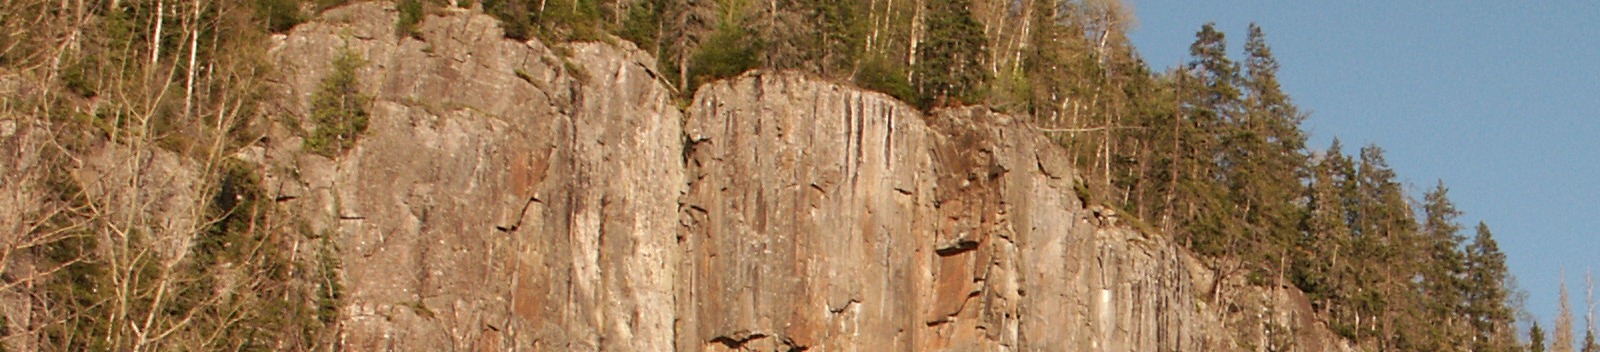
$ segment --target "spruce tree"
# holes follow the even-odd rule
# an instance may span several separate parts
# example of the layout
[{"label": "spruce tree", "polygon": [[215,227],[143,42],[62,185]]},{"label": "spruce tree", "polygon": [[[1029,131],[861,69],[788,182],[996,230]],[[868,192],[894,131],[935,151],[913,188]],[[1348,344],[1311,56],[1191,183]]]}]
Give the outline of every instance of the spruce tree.
[{"label": "spruce tree", "polygon": [[1473,335],[1474,351],[1507,351],[1513,349],[1515,342],[1513,337],[1514,321],[1514,314],[1508,303],[1510,294],[1506,284],[1509,277],[1505,255],[1501,253],[1488,226],[1480,221],[1476,228],[1476,235],[1467,249],[1466,302],[1466,311]]},{"label": "spruce tree", "polygon": [[1304,117],[1282,91],[1276,77],[1278,65],[1260,27],[1251,23],[1245,46],[1247,72],[1241,83],[1247,91],[1242,104],[1244,111],[1232,121],[1224,163],[1228,168],[1233,203],[1242,210],[1240,214],[1257,260],[1277,274],[1283,270],[1272,258],[1278,257],[1292,244],[1294,236],[1298,234],[1297,226],[1305,215],[1304,208],[1295,202],[1305,177],[1304,135],[1297,126]]},{"label": "spruce tree", "polygon": [[1220,256],[1237,252],[1241,233],[1236,227],[1241,224],[1241,209],[1235,207],[1228,194],[1226,174],[1221,167],[1225,151],[1224,138],[1230,134],[1229,122],[1239,111],[1240,92],[1235,83],[1239,80],[1238,66],[1226,56],[1226,41],[1223,33],[1215,29],[1214,23],[1207,23],[1196,34],[1196,40],[1190,47],[1191,60],[1179,77],[1179,94],[1182,101],[1183,127],[1178,132],[1182,155],[1176,164],[1175,206],[1176,220],[1192,249],[1204,255]]},{"label": "spruce tree", "polygon": [[1353,274],[1358,277],[1358,285],[1364,289],[1356,300],[1358,314],[1363,318],[1374,318],[1378,320],[1371,332],[1376,333],[1380,349],[1401,349],[1413,346],[1420,339],[1408,335],[1416,332],[1411,327],[1429,322],[1414,322],[1405,320],[1422,318],[1422,312],[1414,310],[1422,305],[1413,278],[1417,276],[1418,257],[1409,254],[1419,251],[1416,236],[1416,225],[1409,204],[1394,173],[1385,160],[1382,149],[1373,144],[1361,149],[1357,178],[1358,216],[1356,220],[1354,250],[1360,257],[1353,259],[1362,264]]},{"label": "spruce tree", "polygon": [[928,14],[923,21],[927,32],[926,38],[917,54],[915,84],[923,107],[958,105],[977,102],[990,75],[984,65],[984,59],[987,55],[987,41],[981,24],[972,16],[970,0],[951,0],[947,1],[931,1],[928,5]]},{"label": "spruce tree", "polygon": [[1530,342],[1527,350],[1530,352],[1546,352],[1545,333],[1540,327],[1537,321],[1534,321],[1529,331],[1529,340]]},{"label": "spruce tree", "polygon": [[1424,218],[1422,226],[1423,248],[1427,257],[1426,264],[1418,268],[1421,275],[1425,308],[1430,317],[1439,323],[1421,327],[1429,333],[1428,337],[1439,350],[1454,350],[1467,340],[1461,338],[1462,331],[1467,330],[1465,318],[1460,310],[1466,305],[1464,281],[1460,278],[1466,271],[1461,245],[1463,239],[1459,234],[1460,226],[1456,219],[1462,214],[1448,198],[1448,190],[1440,180],[1433,189],[1424,194]]},{"label": "spruce tree", "polygon": [[692,94],[692,72],[696,71],[693,61],[701,45],[710,40],[717,31],[724,26],[719,12],[718,3],[713,0],[679,0],[665,2],[661,24],[663,28],[660,38],[662,49],[658,61],[664,64],[662,69],[676,72],[674,76],[679,92],[685,94]]},{"label": "spruce tree", "polygon": [[820,67],[815,66],[818,54],[815,50],[820,48],[819,27],[812,17],[815,12],[810,3],[799,0],[771,0],[752,3],[745,8],[748,13],[747,31],[759,39],[760,47],[758,51],[761,67],[777,70],[798,69],[816,73]]},{"label": "spruce tree", "polygon": [[1298,245],[1300,249],[1295,268],[1296,285],[1308,294],[1315,306],[1324,312],[1328,312],[1331,304],[1342,295],[1338,290],[1345,286],[1340,281],[1341,264],[1347,265],[1348,260],[1342,257],[1349,239],[1348,212],[1341,190],[1349,180],[1343,169],[1350,163],[1339,149],[1339,142],[1336,138],[1330,147],[1312,167],[1312,177],[1305,191],[1309,209],[1303,226],[1304,233]]}]

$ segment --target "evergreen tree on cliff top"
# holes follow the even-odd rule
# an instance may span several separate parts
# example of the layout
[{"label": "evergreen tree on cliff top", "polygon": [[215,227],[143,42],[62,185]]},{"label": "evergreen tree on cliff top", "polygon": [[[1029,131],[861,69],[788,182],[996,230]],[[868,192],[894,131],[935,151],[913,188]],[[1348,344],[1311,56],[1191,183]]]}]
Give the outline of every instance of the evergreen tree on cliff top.
[{"label": "evergreen tree on cliff top", "polygon": [[1278,64],[1266,42],[1261,28],[1252,23],[1244,46],[1247,56],[1245,66],[1248,70],[1241,83],[1248,90],[1242,103],[1244,111],[1234,120],[1226,141],[1228,152],[1224,155],[1233,201],[1241,210],[1240,215],[1255,246],[1252,251],[1276,275],[1285,269],[1271,259],[1291,248],[1306,209],[1295,202],[1303,185],[1307,160],[1304,154],[1305,136],[1298,126],[1304,116],[1283,92],[1277,79]]},{"label": "evergreen tree on cliff top", "polygon": [[1468,273],[1465,278],[1468,289],[1466,297],[1468,320],[1471,324],[1475,351],[1508,351],[1515,350],[1516,342],[1514,336],[1514,312],[1507,303],[1510,293],[1506,283],[1509,276],[1505,255],[1500,251],[1488,226],[1481,222],[1477,225],[1475,237],[1467,249],[1467,265]]},{"label": "evergreen tree on cliff top", "polygon": [[917,55],[916,77],[915,84],[923,106],[955,105],[978,102],[983,88],[989,77],[983,61],[987,51],[987,44],[982,27],[970,13],[970,0],[929,1],[924,24],[927,31],[926,40]]},{"label": "evergreen tree on cliff top", "polygon": [[1176,175],[1173,217],[1185,241],[1194,250],[1204,255],[1216,256],[1234,253],[1240,238],[1237,217],[1238,210],[1229,198],[1223,169],[1224,137],[1228,135],[1229,121],[1238,115],[1241,93],[1235,83],[1239,80],[1238,65],[1227,57],[1225,35],[1215,29],[1214,24],[1208,23],[1201,28],[1190,48],[1191,60],[1179,77],[1179,92],[1183,119],[1178,136],[1181,155],[1173,166]]},{"label": "evergreen tree on cliff top", "polygon": [[1306,190],[1309,208],[1304,227],[1304,234],[1299,243],[1300,250],[1295,262],[1295,282],[1322,312],[1329,313],[1330,325],[1338,327],[1352,325],[1353,321],[1345,321],[1346,313],[1334,306],[1344,307],[1343,301],[1355,291],[1355,286],[1345,282],[1352,277],[1347,273],[1353,264],[1349,257],[1350,245],[1350,233],[1349,218],[1351,209],[1346,189],[1354,184],[1354,165],[1342,151],[1342,145],[1338,139],[1334,139],[1332,144],[1313,167],[1312,179]]},{"label": "evergreen tree on cliff top", "polygon": [[1424,302],[1424,312],[1437,324],[1430,324],[1421,328],[1435,349],[1446,350],[1460,350],[1468,340],[1462,335],[1469,330],[1461,311],[1466,304],[1464,295],[1465,283],[1462,278],[1466,272],[1464,255],[1461,251],[1462,238],[1459,234],[1460,226],[1456,219],[1462,214],[1448,198],[1448,190],[1440,180],[1435,188],[1424,195],[1424,217],[1422,225],[1422,248],[1427,258],[1427,265],[1419,266]]}]

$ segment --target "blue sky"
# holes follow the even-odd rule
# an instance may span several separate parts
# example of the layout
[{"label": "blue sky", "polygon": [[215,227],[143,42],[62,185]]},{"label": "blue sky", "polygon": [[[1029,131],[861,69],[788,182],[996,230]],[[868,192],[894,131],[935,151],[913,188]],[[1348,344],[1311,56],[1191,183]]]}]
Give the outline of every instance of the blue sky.
[{"label": "blue sky", "polygon": [[1378,144],[1415,197],[1442,178],[1463,215],[1462,224],[1469,231],[1479,220],[1489,223],[1522,289],[1528,291],[1527,309],[1548,329],[1556,314],[1560,271],[1565,270],[1581,339],[1584,271],[1600,268],[1600,176],[1600,1],[1476,1],[1442,2],[1398,1],[1171,1],[1125,0],[1132,3],[1138,23],[1129,34],[1142,56],[1158,71],[1185,61],[1195,32],[1206,22],[1216,22],[1238,59],[1249,22],[1260,24],[1281,65],[1280,79],[1297,104],[1312,113],[1304,126],[1311,134],[1313,148],[1324,149],[1333,137],[1339,137],[1350,154],[1363,145]]}]

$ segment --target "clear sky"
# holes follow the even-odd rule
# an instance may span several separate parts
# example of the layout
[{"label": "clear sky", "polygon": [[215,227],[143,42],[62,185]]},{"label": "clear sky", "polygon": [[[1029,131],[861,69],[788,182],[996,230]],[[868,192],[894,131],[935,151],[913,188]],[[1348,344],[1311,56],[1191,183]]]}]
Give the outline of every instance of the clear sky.
[{"label": "clear sky", "polygon": [[1443,180],[1458,208],[1465,212],[1462,221],[1468,239],[1477,221],[1485,221],[1495,234],[1522,289],[1529,293],[1527,308],[1548,330],[1556,315],[1560,272],[1565,269],[1580,340],[1583,322],[1585,270],[1600,272],[1600,115],[1600,1],[1568,1],[1177,1],[1123,0],[1132,3],[1138,23],[1129,34],[1142,56],[1158,71],[1185,61],[1196,30],[1208,21],[1227,33],[1230,50],[1239,58],[1248,23],[1260,24],[1281,65],[1280,79],[1299,107],[1312,113],[1304,127],[1310,132],[1313,149],[1325,149],[1333,137],[1341,138],[1348,154],[1369,143],[1385,148],[1387,159],[1416,199],[1437,180]]}]

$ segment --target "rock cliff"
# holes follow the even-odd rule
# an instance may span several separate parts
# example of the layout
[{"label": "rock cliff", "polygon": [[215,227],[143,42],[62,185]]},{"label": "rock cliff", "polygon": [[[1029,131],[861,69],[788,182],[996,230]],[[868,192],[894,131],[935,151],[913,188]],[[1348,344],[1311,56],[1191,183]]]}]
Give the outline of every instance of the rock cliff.
[{"label": "rock cliff", "polygon": [[505,40],[492,17],[454,9],[426,18],[413,36],[396,34],[392,4],[363,3],[331,11],[273,40],[281,114],[305,117],[313,93],[338,55],[355,54],[365,61],[357,73],[363,93],[373,97],[370,127],[352,150],[331,159],[301,150],[304,123],[281,122],[263,143],[242,156],[259,164],[269,192],[312,232],[333,236],[343,267],[342,344],[351,350],[908,351],[1083,351],[1350,350],[1347,344],[1323,328],[1295,289],[1259,287],[1228,276],[1218,283],[1212,264],[1107,207],[1084,203],[1073,166],[1063,151],[1017,117],[976,107],[924,113],[888,96],[795,74],[755,72],[702,87],[685,109],[657,76],[652,58],[624,42],[550,45]]}]

